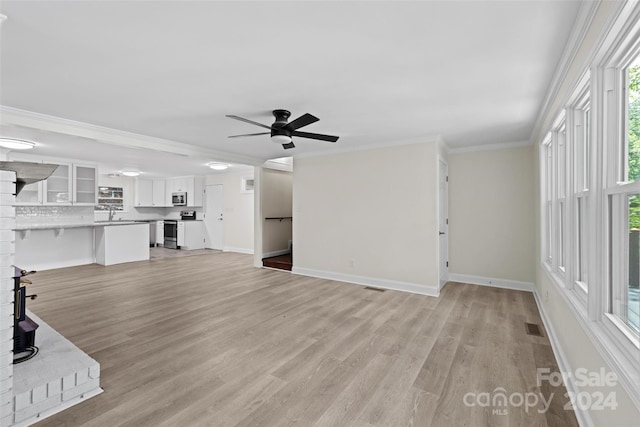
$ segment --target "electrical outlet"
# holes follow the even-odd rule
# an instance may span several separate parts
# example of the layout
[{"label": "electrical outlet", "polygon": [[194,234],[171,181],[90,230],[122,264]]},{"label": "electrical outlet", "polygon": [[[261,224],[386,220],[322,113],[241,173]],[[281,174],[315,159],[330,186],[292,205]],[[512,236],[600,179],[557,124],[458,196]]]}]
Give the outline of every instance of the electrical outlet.
[{"label": "electrical outlet", "polygon": [[350,259],[349,262],[349,264],[350,268],[354,268],[355,266],[355,261],[354,259]]}]

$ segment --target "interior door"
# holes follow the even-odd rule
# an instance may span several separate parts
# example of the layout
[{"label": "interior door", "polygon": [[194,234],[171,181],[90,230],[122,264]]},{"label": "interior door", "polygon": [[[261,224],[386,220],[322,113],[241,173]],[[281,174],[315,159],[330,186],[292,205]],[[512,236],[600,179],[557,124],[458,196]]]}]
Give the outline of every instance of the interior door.
[{"label": "interior door", "polygon": [[205,198],[205,215],[204,219],[205,231],[205,248],[223,250],[224,233],[223,202],[223,185],[206,185],[204,194]]},{"label": "interior door", "polygon": [[441,158],[438,163],[439,167],[439,220],[438,218],[439,226],[439,283],[441,289],[448,280],[448,209],[448,165]]}]

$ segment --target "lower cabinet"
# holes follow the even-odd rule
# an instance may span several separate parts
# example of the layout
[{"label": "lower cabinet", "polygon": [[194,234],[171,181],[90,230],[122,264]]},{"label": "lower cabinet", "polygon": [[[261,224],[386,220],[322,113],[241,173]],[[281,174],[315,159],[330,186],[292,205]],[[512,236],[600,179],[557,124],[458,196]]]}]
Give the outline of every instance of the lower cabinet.
[{"label": "lower cabinet", "polygon": [[164,245],[164,221],[157,221],[156,224],[156,242],[155,240],[156,245]]},{"label": "lower cabinet", "polygon": [[183,249],[204,249],[204,225],[203,221],[178,221],[178,229],[177,244]]}]

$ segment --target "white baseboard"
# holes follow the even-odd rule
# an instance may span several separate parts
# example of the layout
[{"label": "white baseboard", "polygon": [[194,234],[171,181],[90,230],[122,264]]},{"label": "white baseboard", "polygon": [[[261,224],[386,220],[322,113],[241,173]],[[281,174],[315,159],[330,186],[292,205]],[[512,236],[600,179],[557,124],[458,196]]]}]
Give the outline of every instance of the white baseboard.
[{"label": "white baseboard", "polygon": [[[554,354],[561,372],[574,374],[574,372],[568,362],[565,354],[555,332],[553,325],[547,314],[541,299],[538,294],[537,290],[534,289],[533,294],[537,305]],[[594,425],[589,413],[586,409],[579,407],[582,405],[577,405],[574,410],[578,422],[581,427],[591,427]],[[568,392],[575,396],[579,395],[579,390],[575,384],[573,375],[567,375],[565,386]]]},{"label": "white baseboard", "polygon": [[291,253],[289,249],[282,249],[284,250],[280,250],[262,253],[264,254],[262,256],[264,260],[264,258],[268,258],[283,255]]},{"label": "white baseboard", "polygon": [[82,259],[76,259],[63,262],[39,263],[29,264],[29,268],[37,271],[42,271],[63,268],[85,265],[91,264],[95,264],[96,262],[95,258],[86,258]]},{"label": "white baseboard", "polygon": [[338,281],[380,288],[407,292],[436,297],[439,296],[439,288],[437,285],[431,286],[413,283],[396,281],[369,277],[344,274],[340,273],[303,268],[293,266],[291,273],[295,274],[319,278]]},{"label": "white baseboard", "polygon": [[449,273],[448,281],[459,282],[477,285],[516,290],[532,292],[534,291],[534,284],[529,282],[524,282],[512,280],[508,280],[461,274]]},{"label": "white baseboard", "polygon": [[233,252],[245,254],[249,254],[253,255],[254,254],[254,250],[252,249],[243,248],[231,247],[226,247],[226,245],[223,249],[224,252]]}]

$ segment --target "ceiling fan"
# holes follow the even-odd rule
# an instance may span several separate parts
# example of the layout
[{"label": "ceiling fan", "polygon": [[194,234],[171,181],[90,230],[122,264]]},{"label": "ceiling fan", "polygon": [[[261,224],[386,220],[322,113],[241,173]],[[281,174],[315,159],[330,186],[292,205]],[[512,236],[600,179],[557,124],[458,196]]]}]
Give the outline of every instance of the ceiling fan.
[{"label": "ceiling fan", "polygon": [[278,109],[272,111],[276,121],[270,126],[259,123],[248,119],[233,115],[225,115],[227,117],[245,122],[271,130],[267,132],[228,136],[231,138],[271,134],[271,141],[282,145],[284,149],[290,149],[295,147],[292,141],[292,136],[326,141],[335,143],[340,137],[315,133],[301,132],[296,130],[320,120],[316,117],[307,113],[290,122],[287,121],[291,114],[288,110]]}]

